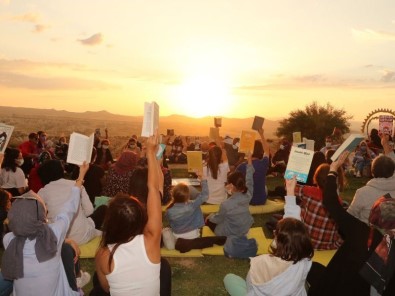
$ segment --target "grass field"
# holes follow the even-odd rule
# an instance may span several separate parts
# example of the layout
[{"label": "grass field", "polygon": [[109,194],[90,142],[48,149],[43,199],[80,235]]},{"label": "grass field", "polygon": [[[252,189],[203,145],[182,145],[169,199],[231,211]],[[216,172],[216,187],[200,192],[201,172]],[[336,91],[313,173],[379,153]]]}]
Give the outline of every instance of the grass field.
[{"label": "grass field", "polygon": [[[244,278],[248,272],[249,266],[249,260],[230,259],[220,256],[207,256],[200,258],[167,258],[172,268],[172,295],[178,296],[213,295],[227,295],[223,285],[223,278],[228,273],[234,273]],[[366,184],[367,180],[366,178],[357,179],[349,176],[348,185],[345,191],[341,195],[344,200],[351,202],[353,196],[356,190]],[[254,215],[254,226],[263,226],[265,233],[269,233],[264,226],[269,216],[267,215]],[[269,190],[273,190],[276,186],[284,184],[282,178],[275,177],[267,179],[267,185]],[[94,271],[94,264],[93,259],[85,259],[81,261],[82,268],[92,274]],[[84,291],[87,296],[92,287],[91,283],[85,287]]]}]

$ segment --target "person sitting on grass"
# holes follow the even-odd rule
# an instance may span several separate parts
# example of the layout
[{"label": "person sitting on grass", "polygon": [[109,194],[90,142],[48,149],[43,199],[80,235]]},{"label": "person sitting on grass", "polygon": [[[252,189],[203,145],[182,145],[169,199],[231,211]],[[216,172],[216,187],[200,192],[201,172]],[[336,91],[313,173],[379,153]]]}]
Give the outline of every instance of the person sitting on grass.
[{"label": "person sitting on grass", "polygon": [[246,170],[246,176],[242,173],[238,171],[232,173],[228,175],[226,188],[229,196],[228,199],[221,203],[218,213],[210,214],[206,219],[205,224],[218,236],[226,236],[227,240],[224,249],[225,255],[229,257],[246,258],[256,255],[257,247],[255,239],[247,240],[247,235],[254,220],[249,210],[249,205],[253,194],[254,182],[253,176],[254,170],[251,153],[248,153],[248,162]]},{"label": "person sitting on grass", "polygon": [[163,187],[163,177],[155,155],[158,148],[157,133],[147,139],[148,179],[148,195],[146,208],[138,199],[125,194],[116,196],[110,201],[103,228],[103,234],[99,249],[96,255],[96,271],[98,279],[105,292],[110,292],[111,296],[126,295],[159,295],[162,288],[160,280],[161,264],[160,248],[162,224],[161,194]]},{"label": "person sitting on grass", "polygon": [[344,152],[330,166],[330,171],[328,175],[323,197],[323,203],[338,226],[344,241],[326,267],[316,262],[313,263],[307,279],[310,296],[355,295],[361,296],[376,295],[391,296],[395,295],[395,275],[394,268],[395,250],[394,246],[395,230],[395,199],[384,197],[379,198],[371,209],[368,225],[348,213],[342,206],[338,198],[336,181],[338,168],[343,165],[348,156],[348,152]]},{"label": "person sitting on grass", "polygon": [[[9,226],[12,231],[6,234],[3,240],[5,249],[2,259],[1,273],[4,279],[13,280],[13,286],[14,295],[31,295],[80,296],[76,282],[74,271],[70,273],[74,275],[73,279],[68,278],[65,270],[66,262],[62,261],[64,241],[71,222],[79,206],[82,186],[84,176],[89,167],[86,163],[80,167],[80,175],[71,189],[69,198],[51,224],[47,224],[46,209],[44,202],[38,195],[31,191],[21,196],[16,197],[8,214]],[[74,267],[73,257],[69,257],[68,266]]]},{"label": "person sitting on grass", "polygon": [[209,191],[208,190],[207,180],[203,179],[201,183],[202,191],[194,200],[190,200],[190,193],[189,188],[186,184],[180,183],[175,186],[172,191],[172,199],[166,210],[166,216],[170,224],[170,228],[165,228],[162,233],[164,243],[166,248],[171,249],[175,249],[183,253],[184,253],[193,249],[200,249],[213,246],[214,244],[223,245],[226,240],[226,236],[200,237],[200,230],[204,225],[204,220],[200,205],[207,200]]},{"label": "person sitting on grass", "polygon": [[246,280],[234,274],[227,274],[224,279],[224,285],[230,296],[258,295],[295,296],[302,296],[307,295],[305,288],[305,281],[312,264],[311,259],[314,255],[314,251],[306,228],[302,222],[294,218],[289,217],[280,220],[277,226],[273,243],[270,247],[269,254],[266,254],[251,258],[249,271]]}]

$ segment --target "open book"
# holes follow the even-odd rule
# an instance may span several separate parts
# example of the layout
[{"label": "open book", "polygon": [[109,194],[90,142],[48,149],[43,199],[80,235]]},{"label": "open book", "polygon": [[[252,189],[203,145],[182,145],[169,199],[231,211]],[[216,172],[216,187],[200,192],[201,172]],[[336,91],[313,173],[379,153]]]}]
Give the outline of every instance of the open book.
[{"label": "open book", "polygon": [[153,135],[158,127],[159,127],[159,105],[155,102],[145,102],[144,105],[144,115],[141,136],[145,137],[149,137]]},{"label": "open book", "polygon": [[345,151],[349,151],[350,152],[354,150],[359,144],[363,139],[364,141],[364,135],[360,134],[350,134],[350,136],[343,142],[332,156],[331,159],[332,161],[336,161],[340,155],[341,154]]},{"label": "open book", "polygon": [[252,129],[257,131],[263,127],[264,119],[263,117],[255,116],[254,119],[252,126]]},{"label": "open book", "polygon": [[293,144],[300,143],[302,142],[301,132],[293,132]]},{"label": "open book", "polygon": [[308,139],[304,137],[303,138],[303,143],[307,144],[306,145],[306,148],[305,149],[314,151],[315,149],[314,150],[315,145],[315,141],[310,139]]},{"label": "open book", "polygon": [[91,158],[94,140],[94,134],[92,133],[89,137],[78,133],[73,132],[70,137],[68,152],[67,157],[67,163],[75,164],[78,165],[82,165],[85,160],[87,164],[91,162]]},{"label": "open book", "polygon": [[3,123],[0,123],[0,153],[4,153],[5,150],[8,144],[11,137],[12,133],[14,129],[14,126],[7,125]]},{"label": "open book", "polygon": [[249,152],[253,153],[255,143],[256,133],[255,131],[251,131],[243,130],[241,133],[240,141],[239,152],[247,153]]},{"label": "open book", "polygon": [[210,127],[209,136],[210,139],[215,141],[216,140],[220,137],[219,134],[219,128],[215,127]]},{"label": "open book", "polygon": [[298,182],[306,183],[314,153],[315,152],[310,150],[294,147],[296,146],[292,146],[286,170],[284,176],[285,179],[291,179],[295,174]]},{"label": "open book", "polygon": [[187,151],[187,164],[188,172],[195,172],[201,174],[202,174],[203,169],[202,152],[203,151]]}]

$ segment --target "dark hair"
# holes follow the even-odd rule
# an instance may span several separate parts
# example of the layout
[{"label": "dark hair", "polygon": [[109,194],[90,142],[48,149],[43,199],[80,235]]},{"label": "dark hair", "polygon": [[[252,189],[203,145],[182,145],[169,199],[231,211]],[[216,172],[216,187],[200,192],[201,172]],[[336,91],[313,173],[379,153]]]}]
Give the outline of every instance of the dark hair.
[{"label": "dark hair", "polygon": [[212,179],[217,179],[218,175],[219,165],[221,163],[222,159],[222,150],[221,148],[217,146],[213,146],[208,150],[207,169],[209,169],[212,177],[214,178]]},{"label": "dark hair", "polygon": [[227,178],[227,182],[231,184],[239,191],[246,194],[247,190],[246,182],[244,174],[238,171],[236,171],[231,173],[230,173]]},{"label": "dark hair", "polygon": [[325,154],[326,163],[328,163],[330,165],[332,162],[331,158],[336,151],[335,149],[328,149]]},{"label": "dark hair", "polygon": [[45,162],[38,168],[38,174],[44,186],[48,184],[53,181],[60,180],[58,179],[64,178],[64,169],[62,164],[60,160],[49,160]]},{"label": "dark hair", "polygon": [[15,172],[17,167],[17,165],[15,161],[19,156],[20,152],[20,150],[15,148],[11,148],[7,147],[5,150],[3,163],[2,163],[1,167],[5,169],[6,171],[10,171]]},{"label": "dark hair", "polygon": [[92,163],[94,163],[96,159],[97,155],[97,150],[93,145],[92,149],[91,162]]},{"label": "dark hair", "polygon": [[315,184],[322,190],[324,190],[326,184],[327,176],[329,172],[330,168],[329,164],[325,163],[320,165],[319,165],[315,172],[313,179]]},{"label": "dark hair", "polygon": [[10,199],[10,193],[4,189],[0,188],[0,209],[1,207],[3,211],[6,210],[8,204]]},{"label": "dark hair", "polygon": [[380,155],[373,160],[371,167],[372,171],[372,175],[376,178],[387,178],[391,177],[394,173],[395,169],[395,165],[394,161],[390,158],[386,156],[382,155]]},{"label": "dark hair", "polygon": [[325,155],[323,152],[318,151],[314,152],[312,161],[309,172],[308,177],[306,183],[306,185],[313,185],[313,179],[315,172],[319,165],[320,165],[327,162],[326,161]]},{"label": "dark hair", "polygon": [[269,250],[271,254],[282,259],[286,261],[293,261],[294,264],[305,258],[312,258],[314,254],[314,251],[307,228],[305,227],[304,223],[294,218],[284,218],[278,222],[276,227],[275,236],[276,246],[271,245]]},{"label": "dark hair", "polygon": [[142,234],[148,220],[147,213],[144,205],[139,200],[124,193],[119,193],[110,200],[106,213],[102,229],[102,237],[100,245],[103,248],[110,244],[115,244],[110,253],[109,260],[108,262],[110,267],[115,252],[120,245],[129,242],[136,236]]},{"label": "dark hair", "polygon": [[262,143],[260,140],[255,140],[254,145],[253,154],[252,152],[252,157],[260,159],[262,159],[264,154],[264,151]]},{"label": "dark hair", "polygon": [[144,204],[148,203],[147,202],[148,194],[148,188],[147,184],[148,180],[148,168],[144,167],[137,167],[133,172],[130,178],[129,183],[129,188],[128,193],[137,199]]},{"label": "dark hair", "polygon": [[37,141],[38,135],[38,134],[33,132],[29,134],[28,137],[30,139],[36,139]]}]

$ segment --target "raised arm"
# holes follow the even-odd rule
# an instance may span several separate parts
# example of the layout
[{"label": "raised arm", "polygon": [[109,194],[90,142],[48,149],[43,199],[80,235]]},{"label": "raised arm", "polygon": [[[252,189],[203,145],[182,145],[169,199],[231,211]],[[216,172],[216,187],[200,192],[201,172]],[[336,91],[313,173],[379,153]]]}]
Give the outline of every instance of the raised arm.
[{"label": "raised arm", "polygon": [[292,179],[285,179],[287,195],[285,196],[284,217],[283,215],[284,218],[291,217],[296,219],[301,220],[301,209],[296,203],[295,189],[297,184],[296,177],[294,175]]},{"label": "raised arm", "polygon": [[383,147],[385,155],[391,158],[395,161],[395,155],[393,150],[389,143],[389,135],[383,134],[381,136],[381,143]]},{"label": "raised arm", "polygon": [[265,154],[268,158],[270,154],[270,147],[265,138],[264,133],[264,131],[261,127],[258,131],[258,132],[260,136],[264,151],[264,156]]},{"label": "raised arm", "polygon": [[160,263],[160,246],[162,223],[162,214],[159,183],[160,183],[158,164],[156,158],[156,154],[158,147],[157,131],[154,136],[149,137],[146,144],[147,146],[148,175],[148,187],[147,210],[148,220],[144,230],[144,238],[147,255],[152,263]]}]

